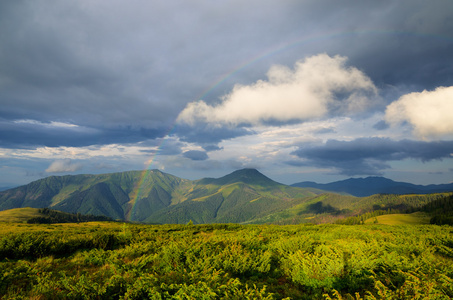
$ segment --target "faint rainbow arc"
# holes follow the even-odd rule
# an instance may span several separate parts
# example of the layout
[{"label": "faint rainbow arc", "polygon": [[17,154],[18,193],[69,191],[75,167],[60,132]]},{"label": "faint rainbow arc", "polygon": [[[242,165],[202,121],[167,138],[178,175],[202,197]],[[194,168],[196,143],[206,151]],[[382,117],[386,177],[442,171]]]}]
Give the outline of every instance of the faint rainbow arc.
[{"label": "faint rainbow arc", "polygon": [[306,44],[317,42],[334,38],[340,38],[349,36],[369,34],[378,35],[399,35],[416,36],[428,38],[434,38],[444,40],[453,41],[453,37],[442,35],[423,33],[406,31],[384,30],[359,30],[355,31],[335,31],[328,33],[318,34],[295,39],[290,42],[282,43],[275,47],[273,47],[256,56],[241,63],[222,76],[200,94],[195,100],[201,100],[213,90],[231,77],[247,67],[261,60],[284,51]]},{"label": "faint rainbow arc", "polygon": [[139,179],[130,195],[130,202],[129,200],[130,208],[126,215],[126,220],[131,222],[131,217],[133,216],[137,202],[141,194],[143,185],[146,179],[151,171],[151,167],[154,163],[155,159],[164,145],[167,138],[176,126],[176,122],[174,122],[166,131],[162,138],[161,142],[157,146],[157,148],[155,152],[147,162],[149,162],[144,169],[140,173]]},{"label": "faint rainbow arc", "polygon": [[[399,35],[418,36],[426,38],[433,38],[450,41],[453,41],[453,37],[441,35],[423,33],[406,31],[374,30],[359,30],[357,31],[337,31],[309,36],[295,39],[290,42],[283,43],[269,49],[260,54],[254,56],[250,59],[244,61],[237,65],[228,72],[221,76],[211,85],[195,98],[195,101],[203,100],[208,94],[234,75],[251,65],[266,58],[284,51],[306,44],[317,42],[334,38],[340,38],[350,36],[367,34],[382,35]],[[158,146],[156,151],[148,161],[149,162],[145,169],[141,171],[141,174],[138,182],[131,194],[131,200],[129,201],[132,205],[126,216],[128,221],[134,212],[137,201],[141,195],[142,187],[151,170],[150,169],[161,149],[164,145],[167,138],[176,127],[177,125],[177,121],[176,119],[168,129],[161,142]]]}]

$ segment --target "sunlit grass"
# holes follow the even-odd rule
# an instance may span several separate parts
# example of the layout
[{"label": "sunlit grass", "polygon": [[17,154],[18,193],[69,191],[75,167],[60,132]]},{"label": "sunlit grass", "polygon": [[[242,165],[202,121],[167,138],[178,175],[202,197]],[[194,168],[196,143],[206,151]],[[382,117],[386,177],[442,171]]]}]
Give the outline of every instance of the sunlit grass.
[{"label": "sunlit grass", "polygon": [[108,222],[45,224],[2,223],[0,238],[0,280],[0,299],[119,299],[146,299],[156,294],[163,299],[265,299],[325,299],[324,295],[342,295],[344,300],[357,293],[378,296],[382,292],[396,299],[404,293],[410,295],[432,293],[435,300],[453,296],[451,272],[453,255],[451,227],[431,225],[404,225],[384,226],[371,224],[354,226],[327,224],[321,225],[308,224],[279,226],[271,225],[208,224],[200,225],[149,225]]},{"label": "sunlit grass", "polygon": [[20,233],[25,232],[44,231],[48,232],[59,231],[66,231],[91,230],[114,229],[120,230],[124,223],[110,222],[94,222],[72,223],[43,224],[32,224],[12,222],[0,222],[0,235],[8,233]]},{"label": "sunlit grass", "polygon": [[39,208],[32,208],[29,207],[25,208],[18,208],[2,211],[0,211],[0,222],[26,222],[28,219],[41,216],[43,215],[38,212]]},{"label": "sunlit grass", "polygon": [[376,223],[376,219],[378,224],[393,225],[404,225],[429,224],[431,216],[425,213],[421,212],[415,212],[410,214],[391,214],[383,215],[371,218],[365,221],[365,223]]}]

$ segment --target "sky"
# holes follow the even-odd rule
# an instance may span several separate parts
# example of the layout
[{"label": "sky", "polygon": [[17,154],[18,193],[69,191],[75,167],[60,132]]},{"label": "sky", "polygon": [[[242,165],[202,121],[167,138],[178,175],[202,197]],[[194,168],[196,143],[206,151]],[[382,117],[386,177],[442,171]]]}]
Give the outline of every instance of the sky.
[{"label": "sky", "polygon": [[95,174],[137,170],[156,169],[183,178],[220,177],[240,168],[255,168],[272,179],[285,184],[307,181],[325,183],[352,177],[383,176],[394,180],[422,184],[450,183],[453,178],[453,0],[354,1],[350,0],[214,1],[82,0],[76,1],[20,0],[0,2],[0,188],[18,186],[44,177],[72,174]]}]

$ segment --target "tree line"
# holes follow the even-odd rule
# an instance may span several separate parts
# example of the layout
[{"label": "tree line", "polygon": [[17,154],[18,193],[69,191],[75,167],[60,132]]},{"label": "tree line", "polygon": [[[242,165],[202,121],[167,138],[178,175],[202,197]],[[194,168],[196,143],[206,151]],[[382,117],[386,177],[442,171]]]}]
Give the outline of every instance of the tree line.
[{"label": "tree line", "polygon": [[84,215],[80,213],[76,213],[74,214],[62,212],[54,210],[47,208],[42,208],[37,211],[41,214],[45,216],[35,217],[28,220],[27,219],[27,223],[32,224],[43,224],[66,223],[77,223],[82,222],[105,221],[114,221],[110,218],[105,216],[93,215],[87,214],[89,215]]}]

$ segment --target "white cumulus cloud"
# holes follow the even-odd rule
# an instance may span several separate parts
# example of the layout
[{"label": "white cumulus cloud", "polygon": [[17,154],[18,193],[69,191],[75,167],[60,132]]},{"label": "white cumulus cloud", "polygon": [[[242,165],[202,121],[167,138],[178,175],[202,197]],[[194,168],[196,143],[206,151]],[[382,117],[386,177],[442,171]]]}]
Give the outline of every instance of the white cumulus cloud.
[{"label": "white cumulus cloud", "polygon": [[362,72],[356,68],[346,66],[347,57],[337,56],[331,57],[326,54],[321,54],[297,61],[293,69],[279,65],[272,66],[267,74],[267,80],[260,80],[251,85],[236,85],[231,92],[222,98],[222,103],[216,106],[211,106],[202,100],[188,104],[178,117],[178,121],[193,125],[198,122],[237,124],[241,123],[258,124],[267,121],[310,120],[325,116],[330,113],[340,115],[359,112],[363,110],[371,104],[368,96],[377,95],[377,90],[372,81]]},{"label": "white cumulus cloud", "polygon": [[386,122],[394,126],[407,121],[413,128],[415,135],[426,139],[443,137],[441,136],[453,135],[453,120],[452,116],[453,108],[453,86],[448,87],[439,87],[433,91],[414,92],[404,95],[387,107],[385,118]]},{"label": "white cumulus cloud", "polygon": [[79,163],[75,163],[73,162],[69,159],[63,159],[61,160],[57,160],[52,163],[51,164],[45,171],[48,173],[57,173],[70,172],[74,172],[81,169],[82,165]]}]

